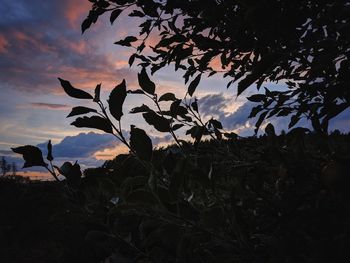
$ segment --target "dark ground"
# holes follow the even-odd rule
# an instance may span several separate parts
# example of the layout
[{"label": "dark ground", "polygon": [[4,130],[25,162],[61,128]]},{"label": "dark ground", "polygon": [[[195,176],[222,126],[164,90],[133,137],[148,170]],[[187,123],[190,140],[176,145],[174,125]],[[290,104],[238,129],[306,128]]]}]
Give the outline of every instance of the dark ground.
[{"label": "dark ground", "polygon": [[[73,195],[66,185],[53,182],[29,182],[19,178],[0,178],[0,263],[62,263],[77,262],[96,263],[110,254],[109,246],[117,246],[119,251],[127,251],[107,235],[99,237],[96,233],[109,233],[124,236],[145,251],[149,251],[150,259],[137,262],[253,262],[276,263],[309,262],[350,262],[350,135],[333,135],[328,142],[316,136],[308,136],[300,140],[293,137],[257,138],[228,141],[222,144],[202,143],[197,153],[188,155],[189,166],[184,171],[192,181],[192,190],[197,193],[191,204],[182,201],[178,205],[185,204],[195,212],[195,218],[178,212],[190,225],[179,223],[177,219],[169,222],[174,228],[169,232],[169,224],[163,224],[165,218],[141,199],[142,207],[135,210],[129,198],[131,194],[125,194],[125,181],[130,179],[147,179],[132,158],[119,157],[107,164],[106,169],[91,169],[82,181],[78,192],[83,195]],[[242,234],[249,245],[244,245],[235,253],[231,241],[236,242],[237,234],[227,232],[226,221],[220,221],[222,216],[213,196],[213,185],[222,198],[222,205],[228,209],[227,214],[234,213]],[[174,169],[175,159],[170,161],[165,157],[165,149],[154,154],[155,162],[166,169]],[[147,237],[141,227],[151,219],[159,226],[152,234],[153,241],[147,244]],[[195,242],[185,245],[176,241],[179,234],[192,240],[196,240],[198,232],[207,239],[201,244]],[[126,198],[120,205],[112,206],[109,199],[117,193]],[[228,243],[220,242],[209,233],[228,236]],[[138,182],[132,190],[149,189],[147,184]],[[202,249],[206,256],[190,254],[196,249]],[[209,169],[214,181],[203,180]],[[175,242],[175,247],[162,248],[169,240]],[[165,199],[161,202],[172,211],[171,204]],[[88,232],[96,242],[92,244],[87,237]],[[203,198],[208,199],[208,205],[203,204]],[[127,214],[117,214],[124,208]],[[202,192],[208,195],[200,198]]]}]

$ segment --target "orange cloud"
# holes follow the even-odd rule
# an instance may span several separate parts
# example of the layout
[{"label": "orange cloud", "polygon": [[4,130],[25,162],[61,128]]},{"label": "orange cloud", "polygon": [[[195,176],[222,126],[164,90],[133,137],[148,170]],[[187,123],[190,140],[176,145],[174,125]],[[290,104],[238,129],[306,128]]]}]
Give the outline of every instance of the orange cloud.
[{"label": "orange cloud", "polygon": [[76,42],[69,42],[68,44],[70,49],[71,49],[75,52],[81,55],[85,54],[86,53],[88,49],[88,45],[87,44],[84,40],[79,40],[81,41],[74,43]]},{"label": "orange cloud", "polygon": [[32,180],[48,181],[52,181],[54,179],[50,173],[46,172],[28,171],[24,171],[26,172],[21,172],[17,174],[20,176],[27,177],[31,179]]},{"label": "orange cloud", "polygon": [[39,109],[56,110],[63,110],[70,109],[70,107],[66,105],[61,104],[45,103],[32,103],[30,104],[32,108]]},{"label": "orange cloud", "polygon": [[67,0],[66,3],[65,17],[66,17],[70,26],[75,29],[80,27],[82,17],[87,15],[91,5],[92,4],[87,1],[77,0]]},{"label": "orange cloud", "polygon": [[5,53],[7,52],[7,48],[9,45],[9,43],[6,38],[2,35],[0,35],[0,55],[1,53]]},{"label": "orange cloud", "polygon": [[110,148],[104,149],[95,153],[94,156],[97,160],[113,160],[117,155],[121,154],[125,154],[129,153],[129,149],[124,145],[119,144],[112,148]]},{"label": "orange cloud", "polygon": [[14,31],[12,34],[17,44],[23,49],[24,49],[26,45],[30,45],[36,47],[34,48],[38,48],[41,52],[49,52],[54,50],[54,47],[47,44],[40,40],[40,36],[36,35],[37,36],[31,36],[23,32],[19,31]]}]

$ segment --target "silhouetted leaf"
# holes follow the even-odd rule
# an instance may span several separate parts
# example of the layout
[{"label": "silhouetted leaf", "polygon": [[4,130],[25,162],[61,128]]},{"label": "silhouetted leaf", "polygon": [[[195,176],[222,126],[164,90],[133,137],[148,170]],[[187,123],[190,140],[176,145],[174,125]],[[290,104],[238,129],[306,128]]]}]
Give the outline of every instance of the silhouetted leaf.
[{"label": "silhouetted leaf", "polygon": [[198,74],[196,78],[189,84],[188,91],[189,95],[192,96],[200,82],[201,78],[201,74]]},{"label": "silhouetted leaf", "polygon": [[127,95],[126,88],[126,84],[124,79],[120,84],[115,87],[110,94],[108,102],[109,106],[109,110],[111,114],[116,120],[120,121],[121,118],[123,114],[122,107],[123,109],[123,104]]},{"label": "silhouetted leaf", "polygon": [[266,97],[265,95],[261,94],[256,94],[254,95],[253,95],[249,97],[247,97],[248,100],[254,102],[259,102],[263,101]]},{"label": "silhouetted leaf", "polygon": [[100,101],[100,94],[101,88],[101,84],[98,84],[95,89],[95,95],[93,101],[96,102]]},{"label": "silhouetted leaf", "polygon": [[112,25],[113,23],[122,12],[124,10],[120,9],[117,9],[113,10],[113,11],[110,16],[110,21]]},{"label": "silhouetted leaf", "polygon": [[183,127],[185,125],[183,124],[176,124],[172,126],[172,130],[175,131]]},{"label": "silhouetted leaf", "polygon": [[107,133],[113,133],[113,130],[111,124],[105,119],[99,116],[93,116],[89,117],[83,116],[85,117],[80,117],[75,120],[71,125],[73,125],[79,128],[92,128],[101,130],[106,132]]},{"label": "silhouetted leaf", "polygon": [[198,112],[198,103],[196,98],[195,101],[191,103],[191,106],[194,111]]},{"label": "silhouetted leaf", "polygon": [[123,46],[127,46],[130,47],[132,42],[134,42],[138,40],[136,37],[132,36],[127,36],[125,39],[118,41],[113,44],[115,44]]},{"label": "silhouetted leaf", "polygon": [[214,119],[210,119],[212,120],[209,120],[209,122],[214,128],[219,129],[223,129],[223,127],[220,121]]},{"label": "silhouetted leaf", "polygon": [[52,153],[52,144],[50,139],[47,145],[47,149],[48,151],[46,159],[49,161],[52,161],[54,159]]},{"label": "silhouetted leaf", "polygon": [[78,115],[80,115],[88,113],[94,112],[94,113],[98,111],[96,110],[91,108],[80,106],[76,106],[78,107],[73,107],[71,112],[70,113],[67,117],[67,118],[70,117]]},{"label": "silhouetted leaf", "polygon": [[61,84],[61,85],[68,96],[79,99],[93,99],[93,97],[88,93],[82,90],[74,88],[69,81],[64,80],[60,78],[58,78]]},{"label": "silhouetted leaf", "polygon": [[153,126],[154,126],[155,129],[161,132],[169,132],[170,130],[170,124],[169,120],[159,115],[155,112],[153,111],[149,111],[151,112],[143,113],[143,117],[146,121],[149,124]]},{"label": "silhouetted leaf", "polygon": [[139,84],[143,91],[147,92],[148,93],[153,95],[155,91],[155,83],[150,80],[145,68],[144,67],[141,71],[141,73],[138,73],[138,80]]},{"label": "silhouetted leaf", "polygon": [[146,93],[142,90],[138,89],[136,90],[128,90],[127,93],[132,94],[144,94]]},{"label": "silhouetted leaf", "polygon": [[135,60],[136,56],[136,54],[134,54],[130,56],[128,62],[129,66],[131,67],[133,64]]},{"label": "silhouetted leaf", "polygon": [[237,139],[238,137],[238,135],[236,133],[232,132],[228,133],[224,133],[224,136],[229,139]]},{"label": "silhouetted leaf", "polygon": [[44,162],[41,150],[37,147],[29,145],[25,145],[27,146],[23,146],[15,148],[11,148],[13,152],[17,153],[22,155],[25,162],[23,166],[23,168],[31,167],[36,166],[41,166],[45,167],[48,165]]},{"label": "silhouetted leaf", "polygon": [[173,93],[167,93],[163,94],[163,95],[159,97],[158,101],[160,102],[161,101],[173,101],[177,100],[177,99]]},{"label": "silhouetted leaf", "polygon": [[276,136],[275,130],[274,126],[270,123],[266,126],[265,131],[265,132],[268,136],[272,137]]},{"label": "silhouetted leaf", "polygon": [[135,126],[131,125],[130,140],[130,144],[131,148],[135,151],[138,157],[143,160],[149,161],[152,159],[152,155],[153,149],[152,142],[151,140],[144,130],[135,127]]},{"label": "silhouetted leaf", "polygon": [[83,34],[90,26],[91,26],[93,22],[91,18],[89,17],[87,17],[82,23],[81,28]]},{"label": "silhouetted leaf", "polygon": [[289,129],[296,125],[299,121],[300,119],[300,117],[297,113],[295,116],[294,114],[291,118],[290,122],[288,126]]},{"label": "silhouetted leaf", "polygon": [[258,120],[255,125],[256,126],[255,131],[255,133],[257,133],[260,127],[266,116],[268,112],[266,111],[262,113],[261,113]]},{"label": "silhouetted leaf", "polygon": [[248,118],[252,118],[256,116],[256,115],[264,108],[260,105],[257,106],[252,108],[252,109],[249,116],[248,117]]},{"label": "silhouetted leaf", "polygon": [[133,10],[129,15],[131,17],[144,17],[145,16],[143,12],[137,10]]},{"label": "silhouetted leaf", "polygon": [[134,109],[131,109],[130,113],[135,113],[148,112],[152,110],[146,105],[144,103],[142,106],[133,108]]},{"label": "silhouetted leaf", "polygon": [[74,165],[70,162],[65,162],[61,167],[57,168],[60,174],[66,177],[66,179],[70,181],[75,182],[80,179],[82,175],[81,171],[80,166],[76,161],[74,164]]},{"label": "silhouetted leaf", "polygon": [[171,104],[170,109],[171,116],[176,117],[178,115],[183,116],[187,114],[188,112],[186,108],[180,105],[181,104],[181,100],[177,100],[175,101]]}]

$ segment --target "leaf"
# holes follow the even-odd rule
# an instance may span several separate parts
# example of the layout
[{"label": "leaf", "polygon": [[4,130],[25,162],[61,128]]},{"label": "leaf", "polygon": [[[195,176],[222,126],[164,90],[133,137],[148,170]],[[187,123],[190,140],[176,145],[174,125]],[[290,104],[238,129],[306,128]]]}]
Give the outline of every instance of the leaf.
[{"label": "leaf", "polygon": [[229,139],[237,139],[238,137],[238,135],[236,133],[232,132],[228,133],[224,133],[224,136]]},{"label": "leaf", "polygon": [[148,112],[152,110],[146,105],[144,103],[142,106],[136,107],[132,109],[131,109],[130,113],[134,114],[135,113]]},{"label": "leaf", "polygon": [[82,34],[91,26],[93,22],[91,18],[89,17],[87,17],[82,23],[81,27],[82,33]]},{"label": "leaf", "polygon": [[97,112],[97,110],[91,108],[80,106],[76,106],[78,107],[73,107],[71,112],[70,113],[67,117],[67,118],[70,117],[78,115],[80,115],[92,112]]},{"label": "leaf", "polygon": [[83,116],[85,117],[80,117],[78,118],[73,122],[70,124],[80,128],[92,128],[101,130],[106,132],[107,133],[113,133],[113,130],[111,125],[108,120],[105,119],[99,116],[93,116],[89,117]]},{"label": "leaf", "polygon": [[82,90],[74,88],[69,81],[64,80],[60,78],[58,78],[61,84],[61,85],[68,96],[79,99],[93,99],[93,97],[88,93]]},{"label": "leaf", "polygon": [[128,90],[127,93],[130,94],[145,94],[143,90],[138,89],[136,90]]},{"label": "leaf", "polygon": [[297,113],[295,116],[294,114],[291,118],[290,122],[288,126],[289,129],[296,125],[299,121],[300,119],[300,117]]},{"label": "leaf", "polygon": [[67,180],[71,181],[75,181],[80,179],[82,175],[81,171],[80,166],[76,161],[74,165],[73,164],[69,162],[65,162],[60,168],[57,167],[58,170],[60,174],[64,176]]},{"label": "leaf", "polygon": [[175,131],[183,127],[185,125],[183,124],[176,124],[172,126],[172,130]]},{"label": "leaf", "polygon": [[134,42],[138,40],[139,39],[134,36],[128,36],[124,39],[116,42],[113,44],[124,46],[130,47],[132,42]]},{"label": "leaf", "polygon": [[151,139],[149,137],[144,130],[137,128],[133,125],[131,125],[130,140],[130,144],[131,148],[135,151],[138,157],[143,160],[150,161],[152,158],[153,148]]},{"label": "leaf", "polygon": [[269,111],[264,111],[266,112],[261,113],[258,120],[255,125],[256,126],[255,130],[255,134],[257,134],[258,131],[268,112]]},{"label": "leaf", "polygon": [[135,60],[137,54],[132,54],[129,58],[128,63],[130,68],[132,66]]},{"label": "leaf", "polygon": [[177,100],[177,99],[173,93],[166,93],[162,95],[158,100],[159,102],[162,101],[173,101]]},{"label": "leaf", "polygon": [[256,81],[256,76],[253,74],[251,74],[247,76],[242,80],[238,83],[238,86],[237,97],[243,92],[251,85]]},{"label": "leaf", "polygon": [[180,105],[182,101],[181,100],[177,100],[175,101],[171,104],[170,109],[171,116],[176,117],[178,115],[183,116],[187,114],[188,112],[186,108]]},{"label": "leaf", "polygon": [[101,88],[101,84],[98,84],[95,89],[95,95],[93,101],[95,102],[99,102],[100,100],[100,94]]},{"label": "leaf", "polygon": [[11,148],[13,152],[17,153],[22,155],[25,162],[23,166],[23,168],[31,167],[36,166],[40,166],[47,167],[47,164],[44,162],[41,150],[37,147],[30,145],[25,145],[27,146],[22,146],[15,148]]},{"label": "leaf", "polygon": [[146,15],[142,12],[137,10],[133,10],[129,15],[131,17],[143,17]]},{"label": "leaf", "polygon": [[220,121],[214,119],[210,119],[212,120],[209,120],[209,122],[214,128],[219,129],[223,129],[223,127]]},{"label": "leaf", "polygon": [[252,118],[256,116],[262,109],[263,111],[263,107],[260,105],[257,106],[252,108],[252,109],[249,116],[248,117],[248,118]]},{"label": "leaf", "polygon": [[142,90],[148,93],[153,95],[155,91],[155,83],[150,80],[145,68],[144,67],[141,71],[141,73],[138,73],[138,81],[140,86]]},{"label": "leaf", "polygon": [[170,124],[169,120],[159,115],[155,112],[153,111],[149,111],[151,112],[143,113],[143,117],[147,123],[153,126],[154,126],[155,129],[161,132],[170,132]]},{"label": "leaf", "polygon": [[253,95],[249,97],[247,97],[248,100],[252,102],[260,102],[264,100],[265,100],[266,96],[267,95],[260,94],[257,94]]},{"label": "leaf", "polygon": [[47,145],[47,149],[48,151],[46,159],[49,161],[52,161],[54,159],[52,153],[52,144],[50,139]]},{"label": "leaf", "polygon": [[197,98],[195,101],[191,103],[191,105],[192,109],[198,113],[198,105]]},{"label": "leaf", "polygon": [[115,87],[110,94],[108,102],[109,106],[109,110],[111,114],[116,120],[120,121],[120,120],[123,115],[122,109],[123,105],[124,102],[127,95],[126,88],[126,83],[124,79],[120,84]]},{"label": "leaf", "polygon": [[113,23],[122,12],[124,10],[120,9],[117,9],[113,10],[110,16],[110,21],[112,25]]},{"label": "leaf", "polygon": [[189,95],[192,96],[200,82],[201,78],[201,74],[198,74],[196,78],[189,84],[188,91]]},{"label": "leaf", "polygon": [[273,137],[276,136],[275,130],[274,126],[270,123],[266,126],[265,130],[265,134],[266,132],[267,136]]}]

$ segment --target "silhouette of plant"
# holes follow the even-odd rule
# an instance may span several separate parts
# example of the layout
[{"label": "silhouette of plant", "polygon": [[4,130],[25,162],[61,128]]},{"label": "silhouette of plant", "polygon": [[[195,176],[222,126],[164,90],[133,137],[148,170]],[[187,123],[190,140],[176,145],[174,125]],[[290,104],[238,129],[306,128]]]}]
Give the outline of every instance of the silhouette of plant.
[{"label": "silhouette of plant", "polygon": [[[248,100],[260,104],[253,108],[250,118],[260,113],[256,126],[257,130],[264,119],[274,116],[291,116],[290,128],[296,125],[301,118],[308,118],[317,132],[327,133],[329,120],[350,107],[350,94],[348,89],[350,72],[349,53],[349,30],[348,0],[336,1],[292,1],[287,0],[257,1],[240,1],[196,0],[192,2],[171,0],[156,1],[132,0],[123,1],[103,0],[91,1],[93,7],[82,25],[83,32],[96,22],[100,16],[109,13],[112,25],[121,13],[128,12],[128,16],[140,22],[139,36],[128,36],[114,44],[133,48],[136,52],[130,56],[129,64],[132,65],[137,58],[140,66],[150,68],[153,73],[171,63],[175,63],[175,70],[183,70],[186,84],[192,77],[187,93],[192,96],[202,76],[206,74],[210,76],[219,73],[228,78],[227,88],[237,81],[237,95],[241,94],[254,83],[258,89],[267,82],[283,83],[287,88],[283,90],[270,90],[265,87],[265,92],[251,96]],[[147,41],[153,33],[161,37],[154,43]],[[150,55],[143,55],[146,46],[154,52]]]},{"label": "silhouette of plant", "polygon": [[[67,117],[77,117],[71,124],[79,128],[92,128],[111,134],[130,150],[129,154],[119,155],[99,168],[82,171],[78,163],[65,162],[61,167],[55,165],[51,141],[47,146],[48,153],[45,161],[40,149],[30,145],[14,148],[14,152],[22,154],[25,161],[24,167],[41,166],[48,170],[63,187],[68,198],[85,218],[93,218],[101,224],[87,233],[85,239],[100,261],[108,258],[116,261],[126,257],[136,262],[307,262],[320,262],[318,254],[328,256],[319,244],[329,239],[329,229],[334,229],[334,240],[349,241],[349,210],[345,206],[338,209],[341,219],[338,224],[332,209],[338,201],[345,205],[349,199],[348,188],[350,181],[346,175],[349,168],[349,135],[333,134],[326,139],[303,128],[295,128],[283,135],[277,135],[273,124],[265,126],[265,136],[245,138],[225,131],[221,123],[216,119],[202,120],[195,91],[205,73],[212,75],[221,72],[230,79],[229,84],[238,81],[238,95],[255,82],[259,87],[266,81],[288,80],[288,91],[271,91],[265,88],[265,94],[255,94],[247,99],[261,104],[252,109],[251,117],[260,113],[256,126],[257,131],[265,118],[292,115],[290,129],[304,116],[311,119],[315,132],[326,133],[329,120],[349,106],[349,93],[343,89],[348,80],[348,36],[343,27],[348,28],[348,18],[344,16],[345,2],[309,1],[200,1],[90,0],[93,8],[82,25],[83,32],[98,20],[99,15],[109,12],[112,24],[123,11],[130,10],[129,16],[142,18],[140,37],[129,36],[115,44],[136,48],[130,59],[131,66],[137,58],[142,69],[138,75],[139,90],[128,90],[126,81],[122,80],[110,93],[106,104],[100,99],[101,84],[96,86],[94,95],[73,86],[69,81],[58,78],[67,95],[76,99],[90,101],[94,106],[75,106]],[[175,144],[164,149],[154,150],[151,139],[144,130],[132,125],[128,131],[122,126],[126,96],[142,96],[150,102],[133,108],[129,114],[141,114],[145,121],[159,132],[171,134]],[[173,62],[177,70],[182,68],[188,88],[183,98],[178,98],[172,93],[158,94],[156,85],[146,71],[153,72]],[[152,49],[156,56],[146,56],[142,54],[152,30],[157,30],[162,37]],[[183,128],[195,140],[192,144],[178,138],[177,131]],[[218,57],[223,70],[216,70],[211,63]],[[203,136],[210,136],[211,141],[202,141]],[[66,180],[59,181],[59,175],[65,176]],[[333,19],[338,14],[342,20]]]}]

